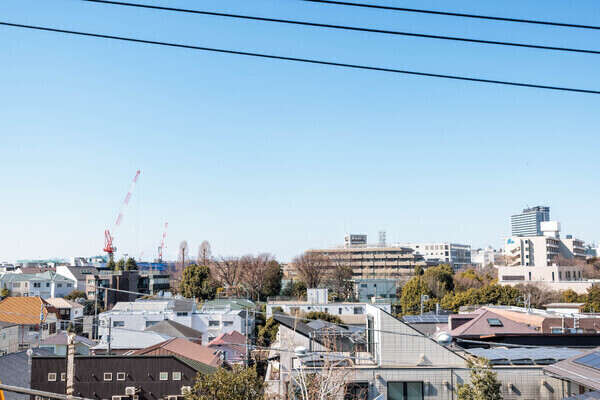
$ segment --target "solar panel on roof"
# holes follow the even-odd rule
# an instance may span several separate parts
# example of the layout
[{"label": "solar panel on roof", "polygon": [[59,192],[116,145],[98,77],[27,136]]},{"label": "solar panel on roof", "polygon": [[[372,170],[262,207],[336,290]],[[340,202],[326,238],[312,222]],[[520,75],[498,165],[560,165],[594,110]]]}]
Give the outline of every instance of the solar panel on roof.
[{"label": "solar panel on roof", "polygon": [[573,361],[573,362],[589,367],[600,370],[600,351],[596,351],[574,360]]}]

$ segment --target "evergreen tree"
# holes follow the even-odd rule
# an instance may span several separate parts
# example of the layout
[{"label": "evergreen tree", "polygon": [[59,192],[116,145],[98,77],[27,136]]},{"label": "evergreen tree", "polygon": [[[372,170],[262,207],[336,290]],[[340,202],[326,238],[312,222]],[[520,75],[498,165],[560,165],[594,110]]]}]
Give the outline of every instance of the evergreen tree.
[{"label": "evergreen tree", "polygon": [[459,385],[458,396],[458,400],[502,400],[501,385],[497,378],[497,374],[491,370],[489,363],[483,359],[478,359],[475,361],[469,361],[467,365],[471,368],[470,377],[470,383]]},{"label": "evergreen tree", "polygon": [[136,261],[132,258],[130,257],[126,260],[125,265],[125,269],[126,271],[137,270],[138,268]]},{"label": "evergreen tree", "polygon": [[182,279],[180,284],[179,291],[183,296],[188,298],[209,299],[214,298],[217,289],[215,283],[212,281],[209,268],[206,266],[199,266],[194,264],[184,268]]}]

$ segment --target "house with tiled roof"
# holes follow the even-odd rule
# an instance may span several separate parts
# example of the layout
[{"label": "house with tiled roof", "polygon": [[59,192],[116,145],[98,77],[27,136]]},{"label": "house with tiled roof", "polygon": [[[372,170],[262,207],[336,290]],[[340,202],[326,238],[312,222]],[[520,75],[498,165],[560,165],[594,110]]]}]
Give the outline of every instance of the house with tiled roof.
[{"label": "house with tiled roof", "polygon": [[[40,347],[48,350],[56,355],[63,356],[67,356],[68,340],[68,334],[66,331],[62,331],[48,337],[41,341]],[[75,336],[74,339],[75,353],[79,355],[90,355],[90,348],[96,344],[94,341],[82,336]]]},{"label": "house with tiled roof", "polygon": [[195,343],[183,338],[173,338],[157,344],[131,353],[131,355],[150,355],[159,356],[172,355],[185,358],[208,365],[212,367],[217,367],[221,365],[222,361],[219,351],[215,349]]},{"label": "house with tiled roof", "polygon": [[67,329],[69,324],[81,324],[83,320],[84,309],[83,305],[73,301],[58,297],[59,298],[53,298],[46,299],[47,302],[52,305],[57,312],[59,319],[61,320],[60,325],[61,329]]},{"label": "house with tiled roof", "polygon": [[53,271],[44,271],[46,272],[32,274],[18,273],[7,273],[0,276],[0,288],[8,290],[11,296],[18,297],[18,296],[29,297],[39,296],[45,299],[52,297],[63,297],[73,291],[77,287],[75,282]]},{"label": "house with tiled roof", "polygon": [[245,362],[247,345],[246,337],[237,331],[233,331],[228,333],[223,333],[208,343],[208,347],[219,351],[223,360],[231,364],[240,363]]},{"label": "house with tiled roof", "polygon": [[19,344],[19,349],[27,348],[37,344],[50,335],[56,333],[58,318],[55,309],[47,302],[39,297],[8,297],[0,301],[0,322],[9,323],[19,326],[18,340]]}]

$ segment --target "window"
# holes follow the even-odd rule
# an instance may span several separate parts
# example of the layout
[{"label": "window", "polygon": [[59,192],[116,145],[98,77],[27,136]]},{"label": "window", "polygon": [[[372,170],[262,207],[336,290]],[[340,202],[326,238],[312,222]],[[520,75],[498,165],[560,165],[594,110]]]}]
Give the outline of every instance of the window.
[{"label": "window", "polygon": [[125,325],[124,321],[113,321],[113,327],[124,327]]},{"label": "window", "polygon": [[164,381],[168,380],[169,374],[168,372],[160,372],[159,376],[159,380]]},{"label": "window", "polygon": [[117,373],[116,377],[117,381],[125,381],[126,379],[126,373],[124,372],[117,372]]},{"label": "window", "polygon": [[175,381],[180,381],[181,379],[181,372],[172,372],[172,380]]},{"label": "window", "polygon": [[103,375],[103,380],[106,381],[112,381],[112,373],[106,372]]},{"label": "window", "polygon": [[211,320],[208,325],[211,326],[219,326],[219,321],[215,321]]},{"label": "window", "polygon": [[55,373],[48,373],[48,381],[49,381],[53,382],[57,380],[57,374]]},{"label": "window", "polygon": [[340,314],[342,314],[342,309],[340,306],[338,309],[338,314],[342,315]]},{"label": "window", "polygon": [[551,333],[554,334],[562,334],[563,332],[562,328],[560,327],[552,327],[551,329]]},{"label": "window", "polygon": [[62,372],[60,376],[61,377],[61,381],[64,381],[62,382],[66,381],[66,373],[64,372]]},{"label": "window", "polygon": [[178,312],[175,314],[179,317],[183,317],[188,316],[188,313],[186,312]]},{"label": "window", "polygon": [[390,400],[423,400],[423,382],[388,382],[388,394],[387,398]]},{"label": "window", "polygon": [[58,289],[59,288],[62,288],[62,284],[57,284]]},{"label": "window", "polygon": [[503,325],[502,321],[496,318],[488,318],[487,321],[490,327],[503,327]]},{"label": "window", "polygon": [[233,325],[233,321],[223,321],[223,325],[226,326],[231,326]]},{"label": "window", "polygon": [[354,314],[356,314],[354,315],[363,314],[363,308],[361,307],[354,307]]},{"label": "window", "polygon": [[146,328],[150,327],[158,323],[160,321],[146,321],[145,324]]},{"label": "window", "polygon": [[67,284],[67,287],[70,288],[74,285],[71,284]]},{"label": "window", "polygon": [[353,382],[345,385],[345,389],[344,400],[368,400],[368,392],[369,386],[368,382]]},{"label": "window", "polygon": [[34,283],[33,286],[34,288],[38,288],[42,286],[41,285],[40,283]]}]

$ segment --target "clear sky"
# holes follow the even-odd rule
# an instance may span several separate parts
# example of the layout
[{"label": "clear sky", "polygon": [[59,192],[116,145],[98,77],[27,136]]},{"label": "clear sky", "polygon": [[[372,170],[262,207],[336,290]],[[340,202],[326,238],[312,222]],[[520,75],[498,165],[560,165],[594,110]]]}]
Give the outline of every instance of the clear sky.
[{"label": "clear sky", "polygon": [[[0,262],[24,258],[100,254],[104,228],[111,227],[136,168],[143,173],[115,240],[119,251],[155,258],[164,222],[169,221],[166,255],[174,258],[179,242],[186,239],[194,255],[201,241],[210,240],[215,256],[270,252],[284,261],[308,248],[342,244],[344,232],[367,233],[374,242],[380,229],[386,229],[389,241],[453,241],[477,246],[498,245],[509,230],[508,217],[528,205],[550,205],[552,217],[562,221],[563,231],[592,242],[600,239],[599,188],[600,96],[485,85],[223,55],[0,27]],[[600,89],[600,56],[499,47],[288,26],[93,4],[74,0],[3,0],[0,4],[0,19],[5,21],[249,51],[489,78]],[[154,1],[165,5],[419,32],[600,49],[600,32],[319,5],[293,0]],[[383,4],[600,25],[600,3],[595,0],[560,0],[448,1],[386,0]]]}]

